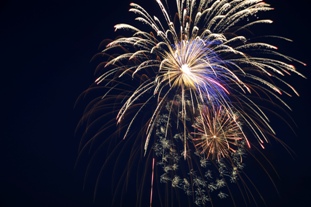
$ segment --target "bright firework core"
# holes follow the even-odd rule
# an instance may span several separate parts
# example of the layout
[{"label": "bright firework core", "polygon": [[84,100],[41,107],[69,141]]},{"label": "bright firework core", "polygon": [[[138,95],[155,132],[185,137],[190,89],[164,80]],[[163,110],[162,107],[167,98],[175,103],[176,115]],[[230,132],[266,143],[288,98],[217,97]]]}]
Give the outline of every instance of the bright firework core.
[{"label": "bright firework core", "polygon": [[191,69],[187,64],[183,64],[180,69],[181,69],[181,71],[187,75],[190,75],[191,73]]},{"label": "bright firework core", "polygon": [[216,68],[213,67],[216,61],[215,57],[210,51],[209,44],[208,44],[199,38],[195,40],[191,40],[183,41],[174,44],[174,46],[169,48],[168,52],[166,52],[163,60],[160,66],[161,74],[161,85],[169,82],[174,86],[180,87],[184,86],[189,89],[190,88],[195,90],[199,87],[206,88],[204,89],[210,88],[211,85],[217,85],[217,81],[211,77],[214,76]]}]

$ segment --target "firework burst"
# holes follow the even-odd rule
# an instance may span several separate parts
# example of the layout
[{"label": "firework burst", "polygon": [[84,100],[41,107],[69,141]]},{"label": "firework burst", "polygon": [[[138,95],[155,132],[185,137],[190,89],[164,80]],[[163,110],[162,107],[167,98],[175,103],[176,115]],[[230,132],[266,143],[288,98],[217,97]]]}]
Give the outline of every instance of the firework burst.
[{"label": "firework burst", "polygon": [[[272,103],[275,101],[289,108],[279,96],[284,95],[298,94],[292,86],[281,78],[293,73],[303,77],[293,66],[293,62],[304,64],[277,51],[277,47],[267,42],[252,40],[250,33],[245,32],[255,25],[273,23],[268,19],[258,19],[257,13],[272,10],[270,5],[260,0],[176,0],[176,13],[174,20],[170,14],[175,11],[168,10],[168,3],[156,0],[163,17],[159,18],[150,14],[142,7],[132,2],[130,11],[137,15],[136,20],[148,27],[146,31],[125,23],[117,24],[114,30],[128,30],[132,32],[132,36],[119,38],[109,43],[102,53],[110,57],[96,80],[96,85],[103,87],[105,91],[99,104],[92,102],[88,108],[85,116],[88,120],[98,106],[113,107],[112,113],[116,112],[116,124],[122,127],[123,139],[127,139],[133,131],[138,120],[143,117],[147,124],[141,128],[144,136],[138,140],[143,144],[144,155],[152,158],[152,187],[153,185],[155,164],[162,166],[164,172],[160,177],[161,182],[170,182],[172,186],[183,189],[187,195],[193,195],[196,205],[206,205],[211,199],[211,192],[222,188],[237,179],[243,167],[242,154],[257,143],[263,148],[270,134],[275,134],[263,109],[256,103],[258,99]],[[206,166],[209,162],[214,163],[217,180],[211,178],[212,171]],[[82,151],[100,135],[96,134],[82,145]],[[219,190],[218,197],[224,198],[229,195]],[[100,119],[94,119],[89,125],[97,124]],[[270,36],[274,38],[289,40],[281,37]],[[152,204],[152,190],[151,188],[150,205]],[[187,169],[186,177],[181,171]],[[110,55],[116,51],[120,52],[116,55]],[[118,100],[111,104],[112,99]]]},{"label": "firework burst", "polygon": [[206,159],[217,159],[218,161],[224,158],[230,158],[231,153],[234,153],[242,140],[246,141],[246,138],[236,117],[231,117],[231,114],[226,112],[220,107],[216,109],[206,107],[200,110],[202,114],[196,118],[193,127],[197,132],[192,132],[193,136],[192,140],[197,151],[201,154],[205,155]]}]

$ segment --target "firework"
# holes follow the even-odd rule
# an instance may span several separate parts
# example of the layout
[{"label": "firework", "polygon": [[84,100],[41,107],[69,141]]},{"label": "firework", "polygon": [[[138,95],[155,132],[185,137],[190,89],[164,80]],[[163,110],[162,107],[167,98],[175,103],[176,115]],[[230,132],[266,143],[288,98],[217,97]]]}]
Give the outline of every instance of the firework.
[{"label": "firework", "polygon": [[218,109],[209,109],[208,107],[204,107],[204,109],[201,109],[202,114],[196,118],[195,122],[192,127],[198,132],[191,133],[194,135],[193,142],[196,149],[200,154],[205,154],[206,159],[217,159],[218,161],[223,158],[230,158],[230,154],[235,152],[239,142],[245,138],[245,137],[238,122],[236,117],[231,117],[231,114],[223,111],[221,107]]},{"label": "firework", "polygon": [[[244,165],[242,157],[254,144],[263,147],[275,133],[263,108],[257,104],[258,100],[289,107],[280,96],[298,94],[294,88],[282,78],[287,75],[294,74],[303,77],[293,66],[293,62],[303,64],[298,60],[280,53],[275,46],[266,41],[259,41],[247,32],[255,25],[272,23],[271,19],[258,19],[258,13],[272,10],[270,5],[260,0],[176,0],[176,10],[168,10],[168,2],[156,1],[163,16],[155,17],[138,4],[131,3],[130,11],[137,15],[136,20],[144,25],[145,31],[125,23],[117,24],[114,30],[128,30],[132,32],[132,36],[119,38],[110,42],[102,52],[110,57],[104,64],[104,69],[99,68],[98,77],[95,81],[97,86],[102,86],[104,92],[100,101],[91,103],[86,112],[86,116],[91,126],[99,123],[101,119],[89,119],[99,107],[112,107],[111,113],[116,112],[116,124],[120,127],[123,139],[129,139],[136,129],[139,120],[145,120],[141,128],[142,137],[138,136],[136,143],[141,142],[138,146],[142,148],[144,156],[152,159],[152,165],[150,205],[152,205],[153,185],[154,179],[158,179],[162,182],[171,183],[172,188],[179,188],[192,197],[197,205],[208,205],[213,191],[221,189],[239,178]],[[82,151],[101,135],[98,133],[83,144]],[[154,165],[162,166],[163,174],[155,178]],[[220,199],[229,195],[221,190],[217,194]],[[269,37],[289,41],[285,37],[271,36]],[[100,132],[110,127],[110,121]],[[208,162],[216,167],[211,171]]]}]

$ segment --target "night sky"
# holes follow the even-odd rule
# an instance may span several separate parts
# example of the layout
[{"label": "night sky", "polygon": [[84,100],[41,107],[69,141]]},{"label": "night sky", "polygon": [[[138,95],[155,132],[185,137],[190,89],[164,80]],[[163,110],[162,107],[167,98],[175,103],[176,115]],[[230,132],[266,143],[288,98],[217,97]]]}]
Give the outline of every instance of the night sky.
[{"label": "night sky", "polygon": [[[127,12],[131,1],[126,0],[120,1],[88,1],[75,0],[53,1],[31,0],[27,1],[15,0],[2,0],[0,4],[0,54],[2,119],[0,141],[0,207],[18,207],[22,206],[43,207],[80,207],[103,206],[103,200],[93,203],[90,187],[83,190],[83,167],[74,167],[78,154],[78,147],[81,136],[74,134],[75,128],[82,114],[83,105],[74,106],[78,97],[94,80],[93,73],[98,63],[90,60],[98,52],[99,44],[103,39],[116,37],[113,26],[117,23],[124,22],[131,23],[134,16]],[[267,0],[275,9],[270,16],[274,21],[274,26],[270,27],[271,33],[294,39],[293,43],[279,46],[282,52],[307,63],[307,68],[298,64],[298,70],[307,76],[308,81],[294,76],[290,81],[302,96],[286,100],[293,110],[291,114],[297,125],[294,129],[297,134],[289,133],[285,124],[279,124],[277,120],[272,124],[282,138],[296,153],[293,158],[280,146],[275,143],[267,148],[267,154],[275,166],[280,178],[275,181],[280,191],[280,197],[266,195],[266,205],[273,207],[284,207],[288,206],[311,207],[311,161],[310,148],[311,144],[310,129],[311,106],[310,97],[311,76],[310,69],[310,17],[309,2],[305,0]],[[134,1],[149,9],[155,8],[156,4],[151,0],[152,4],[141,1]],[[109,187],[109,176],[104,186]]]}]

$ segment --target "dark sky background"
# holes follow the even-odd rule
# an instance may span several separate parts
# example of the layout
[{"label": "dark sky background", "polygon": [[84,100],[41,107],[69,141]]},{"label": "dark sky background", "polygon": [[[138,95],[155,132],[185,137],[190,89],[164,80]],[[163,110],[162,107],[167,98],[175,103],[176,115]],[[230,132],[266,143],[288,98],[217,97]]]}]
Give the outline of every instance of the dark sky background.
[{"label": "dark sky background", "polygon": [[[93,73],[97,63],[90,62],[93,55],[98,52],[98,46],[103,39],[115,37],[113,26],[117,23],[124,22],[131,22],[132,15],[127,12],[131,1],[87,1],[75,0],[53,1],[31,0],[27,1],[15,0],[2,0],[0,4],[0,54],[2,119],[0,140],[0,207],[18,207],[22,206],[43,207],[75,207],[106,206],[101,202],[93,203],[89,189],[83,190],[83,167],[74,170],[74,165],[78,152],[79,136],[74,136],[74,131],[83,109],[78,107],[74,109],[74,104],[80,93],[88,87],[94,80]],[[276,181],[280,192],[280,198],[268,195],[266,200],[267,206],[280,207],[290,206],[305,207],[311,207],[311,154],[310,119],[311,115],[310,96],[311,77],[310,68],[310,17],[309,2],[305,0],[266,0],[276,9],[270,14],[274,20],[273,33],[291,38],[295,41],[281,48],[283,52],[307,63],[307,67],[298,66],[298,69],[310,79],[306,80],[294,77],[290,80],[302,96],[298,98],[286,99],[293,110],[291,114],[297,124],[296,135],[288,133],[288,129],[277,121],[274,125],[282,139],[297,153],[293,160],[280,146],[271,146],[268,153],[280,176]],[[154,1],[149,7],[147,1],[135,1],[150,9],[155,7]],[[104,185],[109,186],[109,176]]]}]

